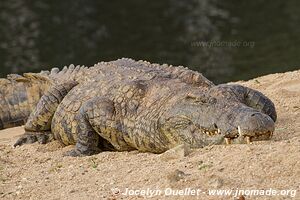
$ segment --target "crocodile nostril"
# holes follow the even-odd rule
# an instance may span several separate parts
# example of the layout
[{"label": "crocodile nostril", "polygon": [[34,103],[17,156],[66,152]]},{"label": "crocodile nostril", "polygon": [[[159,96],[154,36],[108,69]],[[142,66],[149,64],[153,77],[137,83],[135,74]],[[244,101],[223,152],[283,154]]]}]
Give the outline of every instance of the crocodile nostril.
[{"label": "crocodile nostril", "polygon": [[250,115],[252,116],[250,117],[253,117],[261,113],[254,113]]},{"label": "crocodile nostril", "polygon": [[218,127],[216,123],[213,124],[213,125],[215,129],[218,129]]}]

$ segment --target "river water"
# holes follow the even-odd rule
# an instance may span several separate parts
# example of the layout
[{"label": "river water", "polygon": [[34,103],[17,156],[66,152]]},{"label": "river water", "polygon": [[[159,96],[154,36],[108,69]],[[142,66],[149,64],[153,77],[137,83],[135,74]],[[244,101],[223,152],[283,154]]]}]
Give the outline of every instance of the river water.
[{"label": "river water", "polygon": [[300,29],[300,1],[294,0],[285,1],[281,0],[224,1],[218,0],[189,0],[185,1],[177,0],[152,1],[140,0],[115,1],[91,0],[72,0],[61,1],[57,0],[45,1],[23,0],[2,0],[0,6],[0,76],[4,77],[7,73],[19,73],[64,66],[73,63],[89,66],[100,61],[108,61],[123,57],[146,60],[151,62],[166,63],[176,65],[183,65],[201,72],[210,79],[217,83],[251,78],[265,74],[299,69],[300,55],[299,57],[300,45],[299,33]]}]

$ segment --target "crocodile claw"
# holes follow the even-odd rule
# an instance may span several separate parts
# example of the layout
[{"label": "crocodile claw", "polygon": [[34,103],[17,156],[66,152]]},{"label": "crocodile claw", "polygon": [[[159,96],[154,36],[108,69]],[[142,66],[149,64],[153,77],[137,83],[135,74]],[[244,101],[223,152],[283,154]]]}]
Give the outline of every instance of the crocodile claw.
[{"label": "crocodile claw", "polygon": [[20,146],[24,144],[31,144],[37,142],[38,140],[36,136],[37,135],[31,134],[25,134],[19,138],[15,143],[13,146],[15,147]]},{"label": "crocodile claw", "polygon": [[41,144],[45,144],[53,140],[53,136],[51,132],[41,132],[43,133],[35,132],[25,132],[25,134],[20,137],[15,143],[13,146],[15,147],[20,146],[24,144],[31,144],[37,142],[39,142]]},{"label": "crocodile claw", "polygon": [[247,144],[251,144],[251,138],[248,136],[246,136],[245,139]]},{"label": "crocodile claw", "polygon": [[102,151],[99,149],[90,149],[86,151],[82,152],[79,150],[75,148],[75,149],[68,151],[63,154],[63,156],[76,157],[90,156],[93,155],[100,153]]},{"label": "crocodile claw", "polygon": [[75,149],[68,151],[63,154],[63,156],[76,157],[80,157],[84,156],[84,155]]}]

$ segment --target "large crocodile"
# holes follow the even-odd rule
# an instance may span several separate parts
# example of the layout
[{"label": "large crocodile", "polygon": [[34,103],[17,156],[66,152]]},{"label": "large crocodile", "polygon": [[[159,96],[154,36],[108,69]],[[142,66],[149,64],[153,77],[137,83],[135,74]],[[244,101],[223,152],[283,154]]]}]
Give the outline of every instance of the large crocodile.
[{"label": "large crocodile", "polygon": [[14,125],[18,125],[27,120],[25,127],[25,134],[16,142],[15,146],[38,141],[43,144],[55,138],[65,145],[77,144],[74,149],[65,154],[73,156],[88,155],[97,153],[104,149],[113,149],[119,151],[136,150],[158,153],[163,152],[180,144],[187,144],[192,147],[197,148],[212,144],[247,143],[257,140],[265,140],[270,138],[274,130],[274,125],[277,116],[274,105],[268,98],[258,91],[237,84],[227,84],[215,85],[199,73],[180,66],[176,67],[168,65],[151,64],[147,62],[123,58],[115,61],[99,63],[90,68],[69,66],[60,71],[55,68],[51,72],[31,73],[23,76],[11,75],[8,80],[2,80],[6,85],[6,92],[3,96],[5,86],[1,88],[2,95],[1,112],[1,126],[5,128]]}]

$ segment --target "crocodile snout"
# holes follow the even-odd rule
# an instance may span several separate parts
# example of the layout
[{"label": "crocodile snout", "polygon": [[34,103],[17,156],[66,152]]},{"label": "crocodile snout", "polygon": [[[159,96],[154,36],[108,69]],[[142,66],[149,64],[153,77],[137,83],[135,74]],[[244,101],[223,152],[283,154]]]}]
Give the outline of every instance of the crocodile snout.
[{"label": "crocodile snout", "polygon": [[239,126],[238,130],[240,137],[244,137],[248,140],[250,139],[251,141],[258,140],[265,140],[270,139],[275,129],[275,124],[272,118],[269,116],[265,114],[258,112],[257,113],[253,113],[249,115],[247,115],[243,118],[241,120],[241,126]]},{"label": "crocodile snout", "polygon": [[275,129],[275,124],[272,118],[269,116],[263,113],[259,112],[249,112],[245,113],[241,113],[237,115],[234,121],[234,125],[236,128],[225,136],[225,143],[229,144],[232,143],[249,143],[253,141],[267,140],[270,139]]}]

